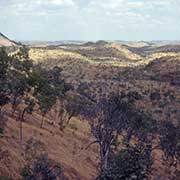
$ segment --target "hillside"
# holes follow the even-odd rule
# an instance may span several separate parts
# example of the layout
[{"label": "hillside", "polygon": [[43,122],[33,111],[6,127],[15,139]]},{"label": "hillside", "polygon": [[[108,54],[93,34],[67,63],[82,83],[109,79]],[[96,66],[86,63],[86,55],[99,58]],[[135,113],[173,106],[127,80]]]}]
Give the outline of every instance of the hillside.
[{"label": "hillside", "polygon": [[26,120],[23,124],[23,148],[20,144],[19,135],[19,123],[10,117],[8,121],[4,136],[3,138],[0,138],[0,142],[1,146],[0,151],[0,175],[8,176],[13,177],[13,180],[17,180],[21,179],[20,173],[22,169],[26,163],[28,157],[33,157],[38,154],[44,153],[48,153],[49,157],[54,161],[62,164],[66,175],[70,179],[87,180],[92,179],[96,176],[97,172],[98,157],[97,154],[97,146],[93,147],[86,151],[82,151],[83,147],[88,145],[93,139],[90,133],[89,126],[87,122],[83,120],[73,119],[72,121],[64,131],[59,130],[58,121],[55,122],[53,112],[51,114],[46,117],[45,121],[44,128],[40,128],[41,115],[39,113],[35,113],[32,118],[30,115],[25,117]]},{"label": "hillside", "polygon": [[[61,75],[63,80],[73,86],[73,95],[79,95],[85,101],[84,108],[90,102],[96,103],[102,99],[107,97],[112,93],[126,93],[135,91],[142,97],[133,105],[137,108],[148,114],[160,124],[169,119],[175,126],[179,120],[180,96],[180,64],[179,45],[165,45],[141,42],[140,44],[131,42],[130,44],[122,44],[115,42],[110,42],[101,41],[94,43],[52,45],[44,47],[30,47],[29,54],[35,65],[39,63],[46,69],[50,70],[57,66],[62,69]],[[43,128],[41,128],[41,113],[39,109],[35,111],[32,115],[26,115],[23,124],[23,143],[21,144],[19,138],[19,129],[20,125],[17,120],[18,114],[18,109],[14,118],[11,114],[12,109],[8,104],[4,109],[8,119],[3,137],[0,140],[0,175],[5,175],[10,177],[14,180],[21,180],[20,172],[27,162],[27,156],[32,156],[37,153],[46,152],[53,161],[62,164],[65,175],[69,180],[92,180],[96,178],[98,173],[100,161],[98,144],[96,144],[86,149],[87,145],[95,140],[92,133],[90,120],[82,112],[73,118],[64,130],[61,130],[59,126],[59,119],[56,112],[58,108],[58,104],[50,110],[46,116]],[[151,180],[171,180],[174,171],[170,169],[168,165],[169,162],[165,157],[161,158],[164,154],[161,149],[153,151],[154,160]],[[152,145],[155,146],[158,141],[157,136]],[[121,148],[124,146],[120,143],[117,148]],[[133,143],[137,141],[133,136]],[[138,129],[141,124],[137,124]],[[124,133],[119,138],[123,138]]]},{"label": "hillside", "polygon": [[[162,110],[165,115],[168,111],[168,107],[170,108],[173,105],[176,110],[179,106],[179,81],[180,61],[179,54],[174,52],[158,53],[147,54],[146,57],[139,57],[125,49],[124,46],[121,50],[121,46],[113,44],[107,46],[109,47],[118,48],[117,51],[126,52],[126,57],[121,55],[115,58],[109,52],[108,54],[112,57],[107,58],[105,53],[98,57],[96,53],[101,51],[91,50],[91,56],[86,56],[87,46],[89,50],[89,45],[82,47],[77,46],[73,47],[69,46],[52,49],[38,49],[34,48],[30,50],[30,57],[36,61],[42,62],[46,67],[50,68],[53,66],[59,66],[63,69],[62,74],[67,81],[72,83],[77,91],[82,93],[94,100],[98,99],[106,94],[117,91],[120,86],[123,91],[128,91],[134,89],[138,90],[139,94],[144,94],[144,99],[142,103],[145,109],[147,108],[151,111],[156,109],[161,102],[157,102],[157,107],[151,106],[151,99],[149,99],[145,96],[150,96],[152,92],[157,90],[164,94],[171,92],[176,98],[173,103],[165,104],[168,106]],[[104,48],[104,44],[102,45],[97,45],[97,47],[93,44],[94,48]],[[153,116],[159,117],[158,113],[153,113]],[[84,55],[80,52],[84,50]],[[138,57],[135,61],[134,57]],[[164,100],[166,99],[164,96]]]},{"label": "hillside", "polygon": [[13,46],[17,46],[17,44],[13,41],[11,40],[1,33],[0,34],[0,48],[1,46],[8,47]]}]

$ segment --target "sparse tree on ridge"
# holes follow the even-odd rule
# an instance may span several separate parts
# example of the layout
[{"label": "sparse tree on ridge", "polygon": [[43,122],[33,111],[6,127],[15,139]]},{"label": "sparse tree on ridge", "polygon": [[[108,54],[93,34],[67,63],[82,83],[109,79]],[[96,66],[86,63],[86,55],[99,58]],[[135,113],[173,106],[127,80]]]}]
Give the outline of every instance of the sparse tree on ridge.
[{"label": "sparse tree on ridge", "polygon": [[45,69],[40,65],[33,65],[32,61],[29,59],[28,50],[25,46],[22,46],[17,53],[10,57],[3,48],[0,52],[0,86],[0,109],[9,102],[11,103],[12,107],[12,114],[13,116],[19,105],[19,110],[17,118],[19,122],[20,126],[20,140],[22,143],[22,131],[23,127],[22,126],[25,119],[25,113],[31,114],[33,113],[35,105],[38,105],[42,115],[41,128],[43,125],[43,121],[45,116],[52,108],[57,102],[59,100],[64,98],[67,91],[71,90],[71,86],[61,79],[61,70],[59,67],[55,67],[49,70]]},{"label": "sparse tree on ridge", "polygon": [[36,98],[37,102],[38,105],[42,115],[41,127],[43,127],[44,118],[48,111],[49,112],[52,108],[55,104],[56,104],[58,100],[64,99],[66,92],[68,92],[71,88],[70,86],[61,79],[60,69],[58,67],[54,67],[54,68],[48,71],[47,70],[40,67],[37,67],[32,73],[31,78],[30,76],[30,81],[34,87],[34,89],[33,96]]}]

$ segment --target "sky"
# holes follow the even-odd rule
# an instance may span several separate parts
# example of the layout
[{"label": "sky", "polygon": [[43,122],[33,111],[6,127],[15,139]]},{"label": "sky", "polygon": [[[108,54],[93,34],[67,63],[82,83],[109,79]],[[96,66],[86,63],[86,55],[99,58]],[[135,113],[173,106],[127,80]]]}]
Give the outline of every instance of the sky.
[{"label": "sky", "polygon": [[45,41],[68,40],[90,40],[94,41],[99,40],[125,40],[138,41],[142,40],[146,41],[155,40],[180,40],[180,0],[0,0],[0,31],[12,39],[17,40],[36,40]]}]

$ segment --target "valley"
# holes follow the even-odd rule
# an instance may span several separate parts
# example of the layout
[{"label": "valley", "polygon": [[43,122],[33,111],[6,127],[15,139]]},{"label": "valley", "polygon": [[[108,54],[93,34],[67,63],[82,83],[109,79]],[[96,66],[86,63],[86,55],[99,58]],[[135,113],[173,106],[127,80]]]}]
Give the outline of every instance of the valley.
[{"label": "valley", "polygon": [[[62,130],[59,126],[60,119],[57,114],[59,103],[55,104],[45,117],[43,128],[41,127],[41,113],[38,108],[31,114],[26,114],[23,124],[23,143],[19,139],[19,128],[21,124],[17,119],[19,111],[23,108],[23,104],[17,108],[13,117],[11,114],[11,108],[10,103],[3,107],[4,112],[7,120],[2,137],[0,137],[0,175],[9,177],[13,180],[21,180],[21,169],[28,163],[28,158],[34,158],[37,154],[46,153],[52,161],[62,164],[65,177],[70,180],[94,180],[100,172],[99,144],[94,144],[88,148],[86,148],[90,143],[96,140],[91,128],[94,116],[92,119],[87,109],[99,103],[103,99],[107,99],[113,94],[124,94],[128,95],[134,92],[137,99],[134,103],[129,103],[139,111],[141,111],[157,122],[159,128],[165,122],[171,122],[178,130],[180,123],[180,44],[167,42],[127,42],[125,43],[117,41],[113,42],[101,41],[96,42],[70,43],[55,44],[31,45],[27,44],[29,58],[36,65],[40,64],[45,69],[50,70],[56,67],[61,68],[61,78],[73,87],[70,93],[73,97],[80,97],[77,102],[80,104],[77,111]],[[166,159],[163,151],[158,145],[158,149],[152,150],[153,161],[151,174],[149,177],[154,180],[175,180],[175,168],[171,164],[171,159]],[[122,133],[118,135],[118,146],[111,151],[116,154],[117,151],[125,146],[121,140],[128,129],[123,129]],[[156,137],[151,141],[153,147],[157,145],[160,140],[158,128],[152,134]],[[140,141],[139,132],[135,132],[132,136],[130,144]],[[176,169],[179,174],[180,166],[178,155],[173,157],[177,164]],[[12,46],[12,42],[6,42],[0,40],[3,46]],[[141,128],[141,121],[132,127],[133,130]],[[72,101],[67,100],[67,104]],[[178,138],[180,134],[175,134]],[[18,45],[15,49],[19,49]],[[145,125],[149,128],[149,124]]]}]

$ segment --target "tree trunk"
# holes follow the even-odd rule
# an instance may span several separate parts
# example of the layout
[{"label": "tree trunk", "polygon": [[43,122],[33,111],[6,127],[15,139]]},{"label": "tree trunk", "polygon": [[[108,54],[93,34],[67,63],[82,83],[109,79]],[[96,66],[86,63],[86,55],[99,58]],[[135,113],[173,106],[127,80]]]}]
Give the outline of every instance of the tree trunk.
[{"label": "tree trunk", "polygon": [[22,145],[23,136],[23,132],[22,131],[23,127],[22,123],[22,119],[21,118],[19,122],[20,124],[19,123],[20,129],[20,142]]},{"label": "tree trunk", "polygon": [[68,117],[66,125],[68,125],[70,122],[73,116],[73,114]]},{"label": "tree trunk", "polygon": [[13,98],[12,109],[12,117],[14,117],[14,114],[17,108],[16,102],[17,98],[15,97]]},{"label": "tree trunk", "polygon": [[103,148],[105,147],[100,147],[100,151],[101,163],[101,173],[105,172],[108,168],[109,162],[108,164],[109,155],[109,151],[110,153],[109,148],[105,149]]},{"label": "tree trunk", "polygon": [[22,144],[22,127],[23,129],[22,125],[21,112],[20,110],[19,112],[17,121],[18,119],[19,123],[19,134],[20,144]]},{"label": "tree trunk", "polygon": [[13,107],[12,110],[12,115],[11,115],[13,118],[16,110],[16,107]]},{"label": "tree trunk", "polygon": [[45,115],[42,115],[41,123],[40,128],[43,128],[44,120]]},{"label": "tree trunk", "polygon": [[21,120],[22,121],[24,121],[24,117],[26,110],[26,108],[25,108],[22,113]]},{"label": "tree trunk", "polygon": [[19,120],[20,134],[20,142],[22,146],[23,136],[23,125],[24,117],[26,109],[26,107],[21,114],[21,112],[19,112]]}]

